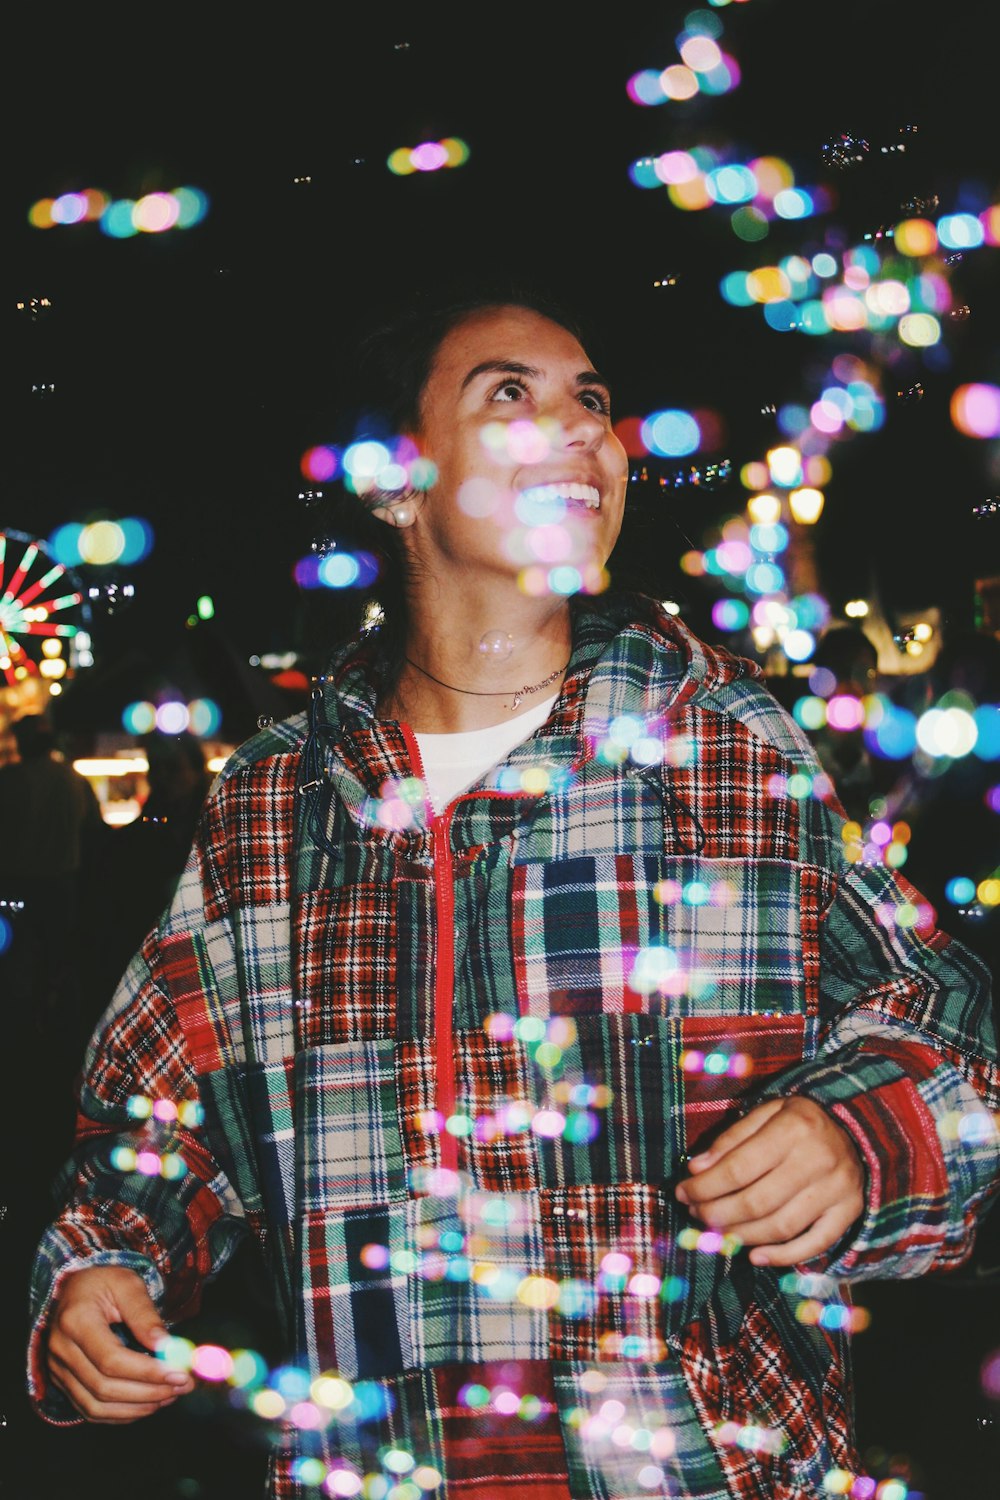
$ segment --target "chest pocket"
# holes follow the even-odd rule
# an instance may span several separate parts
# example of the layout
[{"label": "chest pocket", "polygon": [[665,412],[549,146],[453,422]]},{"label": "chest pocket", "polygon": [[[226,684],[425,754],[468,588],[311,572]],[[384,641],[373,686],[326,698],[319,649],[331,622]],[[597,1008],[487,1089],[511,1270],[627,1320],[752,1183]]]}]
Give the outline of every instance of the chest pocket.
[{"label": "chest pocket", "polygon": [[519,1011],[540,1016],[632,1012],[654,1015],[748,1015],[760,1012],[815,1015],[818,1007],[819,930],[823,896],[822,872],[789,861],[776,859],[709,860],[698,856],[643,856],[616,854],[518,863],[512,870],[512,942]]}]

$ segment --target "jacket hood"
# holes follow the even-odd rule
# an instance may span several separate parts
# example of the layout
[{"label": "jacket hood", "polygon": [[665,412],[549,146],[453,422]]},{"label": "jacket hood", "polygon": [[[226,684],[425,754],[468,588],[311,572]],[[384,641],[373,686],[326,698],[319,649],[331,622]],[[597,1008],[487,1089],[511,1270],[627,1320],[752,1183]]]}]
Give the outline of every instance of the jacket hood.
[{"label": "jacket hood", "polygon": [[[669,614],[659,602],[640,594],[596,599],[580,597],[573,600],[573,649],[562,692],[553,712],[559,717],[569,699],[581,701],[580,726],[586,733],[602,732],[610,720],[623,713],[652,715],[706,693],[711,694],[742,679],[760,679],[763,674],[758,664],[700,640],[677,616]],[[331,730],[351,733],[375,718],[379,634],[376,629],[347,643],[335,654],[321,680],[323,715]]]},{"label": "jacket hood", "polygon": [[[573,649],[560,694],[546,722],[513,750],[483,779],[483,789],[511,795],[529,817],[543,790],[553,789],[598,754],[616,720],[637,719],[643,735],[656,735],[666,714],[693,702],[722,709],[764,675],[757,664],[721,648],[708,645],[658,602],[641,594],[572,599]],[[377,717],[380,645],[377,629],[350,640],[335,652],[324,672],[314,678],[308,712],[266,727],[231,756],[221,778],[275,755],[297,754],[299,844],[303,839],[333,854],[330,838],[335,801],[350,820],[380,827],[390,839],[426,835],[431,816],[414,777],[409,741],[402,724]],[[410,801],[413,814],[397,829],[385,827],[386,804]],[[641,775],[642,764],[627,769]]]},{"label": "jacket hood", "polygon": [[[628,715],[641,719],[649,734],[667,711],[763,674],[755,663],[704,643],[657,602],[642,596],[573,600],[573,650],[561,692],[547,721],[505,759],[486,779],[487,788],[508,792],[518,789],[525,766],[562,776],[590,758],[614,721]],[[377,629],[349,642],[334,655],[325,673],[314,681],[308,732],[302,746],[299,785],[304,794],[332,781],[349,816],[366,821],[377,815],[388,786],[400,780],[400,766],[409,764],[409,747],[402,725],[377,718],[379,642]]]}]

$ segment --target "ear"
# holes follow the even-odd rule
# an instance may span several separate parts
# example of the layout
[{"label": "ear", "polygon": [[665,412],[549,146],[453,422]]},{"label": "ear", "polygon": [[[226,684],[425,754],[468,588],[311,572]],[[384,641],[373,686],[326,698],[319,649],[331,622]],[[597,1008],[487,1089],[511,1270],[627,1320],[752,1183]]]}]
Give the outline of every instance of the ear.
[{"label": "ear", "polygon": [[371,514],[379,520],[398,528],[405,528],[414,524],[422,495],[418,492],[406,492],[390,503],[378,505],[372,508]]}]

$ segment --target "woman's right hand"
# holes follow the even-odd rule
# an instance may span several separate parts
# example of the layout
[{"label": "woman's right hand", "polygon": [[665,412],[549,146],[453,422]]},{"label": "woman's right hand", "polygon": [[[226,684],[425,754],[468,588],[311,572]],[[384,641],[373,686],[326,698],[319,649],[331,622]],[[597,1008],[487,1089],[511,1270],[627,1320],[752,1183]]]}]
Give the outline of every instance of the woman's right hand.
[{"label": "woman's right hand", "polygon": [[153,1352],[168,1333],[139,1273],[123,1267],[103,1265],[74,1271],[64,1276],[50,1319],[47,1354],[50,1378],[87,1420],[97,1423],[126,1423],[154,1413],[195,1388],[191,1374],[170,1369],[159,1359],[126,1347],[114,1330],[114,1325],[124,1325],[139,1344]]}]

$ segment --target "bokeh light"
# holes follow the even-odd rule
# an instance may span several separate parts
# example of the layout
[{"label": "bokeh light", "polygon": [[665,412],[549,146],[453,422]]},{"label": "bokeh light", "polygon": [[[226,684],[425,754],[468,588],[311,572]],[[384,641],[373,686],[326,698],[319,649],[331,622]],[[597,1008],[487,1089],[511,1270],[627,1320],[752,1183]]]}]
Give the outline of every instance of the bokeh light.
[{"label": "bokeh light", "polygon": [[642,439],[649,452],[667,457],[685,456],[696,451],[702,441],[697,421],[691,413],[682,410],[668,409],[653,413],[644,420],[641,427]]},{"label": "bokeh light", "polygon": [[55,558],[66,567],[73,567],[82,563],[98,567],[114,564],[134,564],[144,559],[153,548],[153,530],[148,522],[139,518],[130,517],[117,520],[104,518],[82,523],[66,523],[51,534],[48,544]]},{"label": "bokeh light", "polygon": [[951,420],[958,431],[969,437],[984,439],[1000,437],[1000,386],[987,383],[978,382],[960,385],[953,393],[950,403]]},{"label": "bokeh light", "polygon": [[411,148],[401,147],[394,149],[387,158],[386,165],[394,175],[401,176],[438,171],[443,168],[454,168],[465,164],[470,155],[469,147],[464,141],[456,137],[446,137],[439,141],[425,141]]},{"label": "bokeh light", "polygon": [[92,188],[62,194],[57,199],[45,198],[37,200],[28,210],[28,221],[33,227],[44,229],[59,226],[74,226],[97,221],[103,233],[114,239],[128,239],[140,233],[157,234],[172,229],[186,229],[201,221],[208,213],[209,199],[201,189],[185,186],[169,191],[155,191],[136,200],[126,199],[113,200],[102,190]]}]

